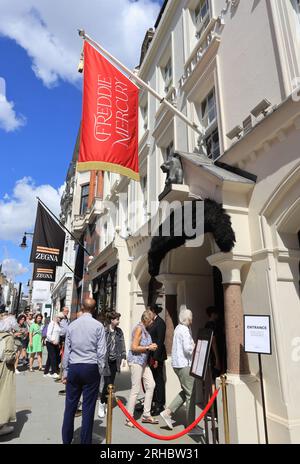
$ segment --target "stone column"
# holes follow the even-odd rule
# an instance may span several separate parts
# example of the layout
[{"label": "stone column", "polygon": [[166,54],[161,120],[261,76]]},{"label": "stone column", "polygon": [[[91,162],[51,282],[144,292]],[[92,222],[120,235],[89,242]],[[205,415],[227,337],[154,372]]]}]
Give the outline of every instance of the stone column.
[{"label": "stone column", "polygon": [[222,274],[224,294],[224,305],[225,327],[227,355],[227,372],[230,374],[249,374],[248,358],[243,348],[243,311],[241,291],[241,277],[240,273],[241,269],[250,259],[234,257],[230,254],[219,253],[209,257],[207,259],[210,264],[219,268]]},{"label": "stone column", "polygon": [[[230,440],[230,444],[245,443],[260,443],[262,438],[262,415],[260,402],[261,398],[259,388],[259,382],[255,375],[250,375],[248,360],[248,356],[244,351],[243,342],[243,316],[244,314],[242,302],[241,287],[241,268],[252,260],[249,256],[241,255],[233,255],[233,253],[218,253],[207,258],[208,262],[213,266],[218,267],[222,273],[224,293],[224,305],[225,327],[227,354],[227,391],[229,418]],[[220,443],[225,443],[223,425],[223,416],[222,397],[219,393],[218,400]],[[220,386],[220,382],[217,378],[217,385]]]}]

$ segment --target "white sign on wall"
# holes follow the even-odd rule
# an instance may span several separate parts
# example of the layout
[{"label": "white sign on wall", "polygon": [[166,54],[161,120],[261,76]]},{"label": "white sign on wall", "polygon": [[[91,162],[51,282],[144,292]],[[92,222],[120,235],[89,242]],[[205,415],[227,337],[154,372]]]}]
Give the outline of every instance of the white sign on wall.
[{"label": "white sign on wall", "polygon": [[271,355],[271,346],[270,323],[270,316],[250,315],[244,315],[244,350],[249,353],[266,354]]},{"label": "white sign on wall", "polygon": [[33,283],[32,302],[35,303],[42,303],[46,302],[51,301],[51,297],[50,284],[49,282],[38,281],[34,281]]}]

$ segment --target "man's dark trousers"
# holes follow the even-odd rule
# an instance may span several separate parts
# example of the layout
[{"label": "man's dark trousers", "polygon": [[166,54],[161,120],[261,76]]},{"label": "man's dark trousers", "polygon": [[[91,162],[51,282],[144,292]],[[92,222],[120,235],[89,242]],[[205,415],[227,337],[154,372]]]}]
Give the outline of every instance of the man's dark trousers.
[{"label": "man's dark trousers", "polygon": [[153,402],[155,402],[155,407],[157,408],[164,409],[165,405],[165,390],[164,369],[164,363],[160,361],[159,360],[157,368],[150,367],[156,384],[153,396]]},{"label": "man's dark trousers", "polygon": [[46,345],[48,353],[47,361],[45,367],[44,374],[48,374],[50,369],[50,373],[53,374],[57,373],[58,368],[57,359],[57,353],[59,349],[58,345],[55,345],[47,341],[46,340]]},{"label": "man's dark trousers", "polygon": [[70,364],[68,371],[68,375],[66,389],[66,395],[65,410],[62,431],[63,444],[69,444],[72,442],[74,431],[74,419],[81,393],[83,395],[82,414],[81,444],[91,444],[94,419],[95,408],[99,390],[100,378],[99,369],[97,364],[87,364],[81,363],[79,364]]}]

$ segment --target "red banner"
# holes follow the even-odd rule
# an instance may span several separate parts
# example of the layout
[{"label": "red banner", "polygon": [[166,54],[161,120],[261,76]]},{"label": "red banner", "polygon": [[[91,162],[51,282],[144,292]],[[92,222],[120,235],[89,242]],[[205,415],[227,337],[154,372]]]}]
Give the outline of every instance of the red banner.
[{"label": "red banner", "polygon": [[84,76],[83,99],[83,108],[79,157],[76,170],[83,171],[98,170],[109,171],[121,174],[137,181],[139,180],[138,157],[138,87],[98,52],[85,40],[84,49]]}]

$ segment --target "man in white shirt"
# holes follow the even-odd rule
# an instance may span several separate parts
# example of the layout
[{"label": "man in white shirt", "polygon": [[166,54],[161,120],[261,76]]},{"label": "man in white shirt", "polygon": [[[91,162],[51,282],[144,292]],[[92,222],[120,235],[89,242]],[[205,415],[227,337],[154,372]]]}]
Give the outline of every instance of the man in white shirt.
[{"label": "man in white shirt", "polygon": [[63,317],[63,313],[59,313],[49,324],[47,329],[46,344],[48,355],[44,373],[44,376],[49,376],[56,379],[59,377],[57,373],[58,369],[59,357],[59,342],[61,329],[60,326],[60,322]]}]

